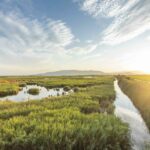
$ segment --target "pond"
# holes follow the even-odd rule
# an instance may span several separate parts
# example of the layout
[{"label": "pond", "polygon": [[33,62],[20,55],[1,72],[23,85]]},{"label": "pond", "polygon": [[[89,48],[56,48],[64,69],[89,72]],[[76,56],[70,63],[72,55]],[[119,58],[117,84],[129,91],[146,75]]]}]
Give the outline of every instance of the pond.
[{"label": "pond", "polygon": [[114,85],[116,93],[116,99],[114,105],[115,103],[115,115],[120,118],[121,118],[122,121],[128,123],[131,133],[131,138],[133,146],[133,150],[144,150],[145,145],[148,143],[150,143],[150,135],[147,127],[140,113],[137,108],[133,105],[132,101],[122,92],[118,84],[118,80],[114,81]]},{"label": "pond", "polygon": [[[2,97],[0,97],[0,100],[8,100],[20,102],[21,101],[34,100],[38,100],[40,99],[49,97],[54,96],[66,95],[72,92],[72,90],[71,90],[67,92],[63,90],[65,89],[61,88],[47,89],[44,87],[36,85],[27,85],[27,86],[22,88],[22,90],[21,90],[15,95],[8,96]],[[29,95],[28,90],[31,89],[34,88],[38,88],[39,90],[39,94],[35,95],[30,94]]]}]

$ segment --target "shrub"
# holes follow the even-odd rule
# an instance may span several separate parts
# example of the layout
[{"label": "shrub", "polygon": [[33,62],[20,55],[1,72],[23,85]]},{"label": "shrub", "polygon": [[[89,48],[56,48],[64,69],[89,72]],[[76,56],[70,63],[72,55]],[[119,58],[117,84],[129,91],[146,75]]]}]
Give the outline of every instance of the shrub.
[{"label": "shrub", "polygon": [[19,86],[22,87],[26,87],[27,84],[25,83],[20,83]]},{"label": "shrub", "polygon": [[79,92],[79,88],[78,87],[74,87],[73,90],[75,92]]},{"label": "shrub", "polygon": [[39,89],[37,88],[32,88],[27,91],[29,94],[35,95],[39,94]]},{"label": "shrub", "polygon": [[66,86],[62,89],[64,89],[64,91],[70,91],[72,89],[68,86]]},{"label": "shrub", "polygon": [[81,112],[85,113],[86,114],[97,112],[101,111],[100,110],[99,105],[95,104],[97,103],[93,104],[89,103],[91,104],[85,104],[85,105],[81,107]]}]

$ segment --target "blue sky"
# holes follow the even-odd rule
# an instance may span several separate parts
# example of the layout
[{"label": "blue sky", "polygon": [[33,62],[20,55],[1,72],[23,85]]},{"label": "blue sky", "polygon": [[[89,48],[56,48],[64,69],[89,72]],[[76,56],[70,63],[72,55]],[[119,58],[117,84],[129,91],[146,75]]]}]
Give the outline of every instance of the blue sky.
[{"label": "blue sky", "polygon": [[1,69],[0,75],[7,74],[5,75],[16,74],[28,74],[67,69],[92,70],[101,70],[106,72],[110,72],[128,70],[141,70],[146,72],[150,72],[149,65],[150,67],[150,49],[149,51],[150,43],[150,4],[149,0],[71,0],[1,0],[0,7],[0,71]]}]

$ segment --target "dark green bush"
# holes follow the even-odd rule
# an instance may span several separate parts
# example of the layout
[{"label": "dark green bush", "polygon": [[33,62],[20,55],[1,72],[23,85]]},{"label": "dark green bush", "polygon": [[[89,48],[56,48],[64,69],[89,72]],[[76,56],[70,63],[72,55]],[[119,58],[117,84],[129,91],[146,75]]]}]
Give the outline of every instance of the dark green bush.
[{"label": "dark green bush", "polygon": [[85,105],[81,107],[81,112],[85,113],[86,114],[92,113],[95,112],[100,112],[100,108],[98,104],[97,106],[96,102],[95,104],[85,104]]},{"label": "dark green bush", "polygon": [[68,86],[66,86],[62,89],[64,89],[64,91],[68,91],[72,89]]},{"label": "dark green bush", "polygon": [[19,85],[20,87],[24,87],[28,84],[24,83],[20,83]]},{"label": "dark green bush", "polygon": [[37,88],[32,88],[27,91],[29,94],[35,95],[39,94],[39,89]]},{"label": "dark green bush", "polygon": [[74,87],[73,90],[75,92],[79,92],[79,88],[78,87]]}]

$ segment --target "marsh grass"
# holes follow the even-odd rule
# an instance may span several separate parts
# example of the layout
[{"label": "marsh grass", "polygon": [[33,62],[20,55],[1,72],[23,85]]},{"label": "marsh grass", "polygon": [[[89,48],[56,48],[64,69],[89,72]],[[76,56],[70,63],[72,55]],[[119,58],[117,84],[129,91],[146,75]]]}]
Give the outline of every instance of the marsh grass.
[{"label": "marsh grass", "polygon": [[21,88],[17,85],[19,84],[13,83],[8,83],[10,82],[3,83],[5,82],[1,83],[0,81],[0,97],[4,97],[4,96],[17,94],[20,89]]},{"label": "marsh grass", "polygon": [[[59,81],[59,85],[64,85],[65,81],[69,84],[65,86],[75,87],[78,85],[80,90],[69,95],[58,97],[53,97],[44,99],[39,101],[34,100],[25,102],[16,102],[4,101],[0,102],[0,150],[28,150],[26,149],[34,150],[100,150],[130,150],[130,141],[128,125],[121,122],[121,120],[117,118],[113,115],[113,111],[107,115],[100,112],[100,105],[102,100],[107,100],[112,107],[115,94],[113,84],[113,77],[110,76],[106,77],[94,77],[91,81],[91,78],[85,80],[80,77],[76,77],[68,79],[68,77],[60,77]],[[41,85],[41,76],[39,82],[38,78],[35,79],[27,78],[17,79],[21,82],[28,82],[28,80],[33,80],[36,84],[40,82]],[[43,77],[43,83],[46,79],[46,84],[51,84],[48,80]],[[7,79],[12,81],[12,78]],[[50,77],[50,81],[52,80]]]}]

